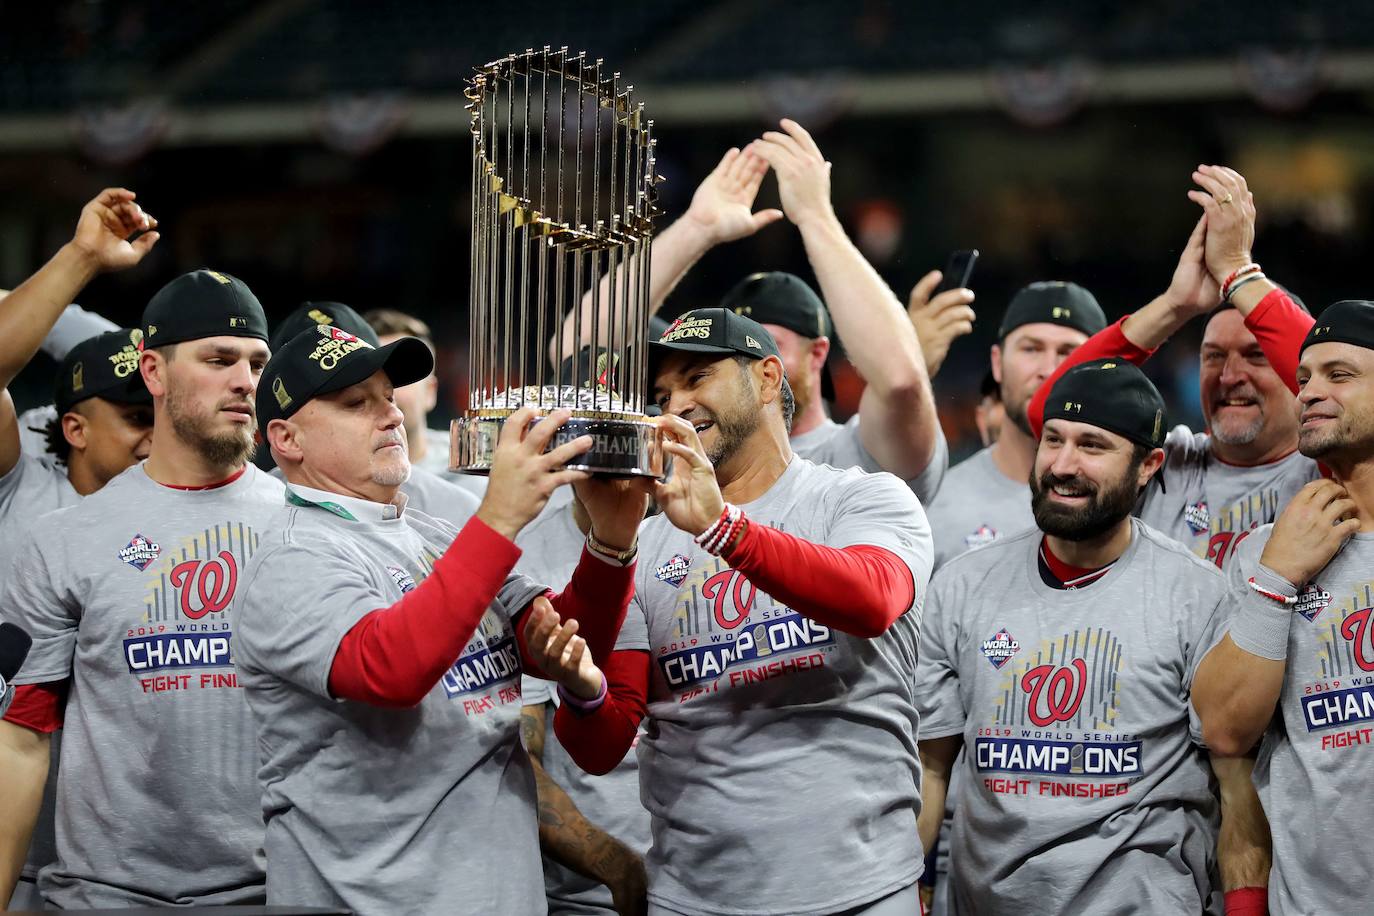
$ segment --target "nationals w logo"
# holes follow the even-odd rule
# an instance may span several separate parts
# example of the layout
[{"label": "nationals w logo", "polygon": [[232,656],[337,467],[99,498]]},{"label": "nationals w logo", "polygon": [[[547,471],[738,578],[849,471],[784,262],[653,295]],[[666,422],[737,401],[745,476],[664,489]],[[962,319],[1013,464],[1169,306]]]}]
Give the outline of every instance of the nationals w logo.
[{"label": "nationals w logo", "polygon": [[1341,635],[1350,642],[1353,659],[1358,667],[1364,671],[1374,671],[1374,633],[1371,633],[1370,618],[1374,608],[1366,607],[1347,615],[1340,628]]},{"label": "nationals w logo", "polygon": [[1021,687],[1029,696],[1027,706],[1028,715],[1034,725],[1043,727],[1072,719],[1077,713],[1082,702],[1087,684],[1087,664],[1082,658],[1075,658],[1066,666],[1058,667],[1046,664],[1029,669],[1021,679]]},{"label": "nationals w logo", "polygon": [[170,582],[179,592],[181,612],[189,619],[197,620],[211,613],[221,612],[227,608],[234,594],[238,575],[237,564],[233,554],[226,550],[221,550],[216,558],[201,560],[188,560],[176,565],[170,573]]}]

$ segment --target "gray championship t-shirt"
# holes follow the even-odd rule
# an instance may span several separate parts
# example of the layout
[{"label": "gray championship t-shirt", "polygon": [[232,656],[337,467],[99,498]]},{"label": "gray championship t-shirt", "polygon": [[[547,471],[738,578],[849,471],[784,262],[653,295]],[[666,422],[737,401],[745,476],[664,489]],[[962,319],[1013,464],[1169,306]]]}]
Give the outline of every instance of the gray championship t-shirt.
[{"label": "gray championship t-shirt", "polygon": [[641,530],[635,594],[617,648],[650,651],[649,713],[639,747],[641,798],[652,817],[653,845],[646,860],[650,901],[684,914],[821,914],[870,903],[916,882],[924,862],[916,827],[920,801],[916,711],[912,697],[919,615],[930,571],[932,548],[925,514],[909,489],[891,474],[834,469],[796,456],[766,494],[743,507],[750,520],[826,546],[875,545],[894,552],[909,567],[915,584],[914,606],[877,639],[856,638],[812,620],[776,601],[660,516],[649,519]]},{"label": "gray championship t-shirt", "polygon": [[[857,413],[841,426],[827,417],[822,424],[814,429],[791,438],[790,443],[794,453],[817,464],[827,465],[839,469],[856,468],[871,473],[884,472],[882,468],[861,442],[859,428],[860,419]],[[925,507],[933,500],[940,489],[949,465],[948,441],[937,422],[937,438],[935,450],[927,467],[916,477],[905,483]]]},{"label": "gray championship t-shirt", "polygon": [[1248,467],[1227,465],[1212,454],[1207,433],[1194,433],[1185,426],[1178,426],[1169,433],[1164,444],[1166,459],[1161,475],[1147,487],[1136,513],[1142,521],[1182,543],[1197,555],[1221,567],[1235,546],[1237,535],[1273,521],[1303,486],[1321,476],[1315,461],[1295,452],[1273,463]]},{"label": "gray championship t-shirt", "polygon": [[234,481],[208,490],[180,490],[156,484],[139,464],[129,468],[92,496],[33,522],[17,549],[13,571],[0,595],[0,616],[27,630],[35,640],[16,683],[31,684],[70,680],[57,793],[57,863],[43,870],[39,887],[50,902],[64,908],[257,903],[263,900],[262,830],[252,724],[234,664],[234,616],[230,603],[266,520],[282,505],[282,485],[251,465]]},{"label": "gray championship t-shirt", "polygon": [[[553,728],[553,715],[551,710],[546,717],[546,731],[543,764],[551,779],[565,790],[580,812],[591,822],[642,856],[647,852],[650,842],[650,817],[640,801],[638,757],[633,748],[613,771],[603,776],[591,776],[574,763],[557,738]],[[586,539],[577,526],[567,500],[559,511],[545,512],[523,530],[516,539],[523,552],[516,570],[557,590],[568,585]],[[546,892],[550,916],[614,916],[615,911],[609,888],[571,870],[545,856],[543,862]],[[555,700],[556,693],[551,682],[526,676],[521,683],[526,706]]]},{"label": "gray championship t-shirt", "polygon": [[[23,452],[12,471],[0,477],[0,545],[4,545],[4,557],[0,561],[0,590],[10,574],[12,561],[21,543],[29,537],[34,522],[44,514],[77,503],[81,498],[71,486],[64,467],[40,460],[32,453]],[[51,735],[51,763],[40,810],[31,839],[29,851],[22,873],[27,880],[36,880],[39,870],[56,861],[55,838],[55,797],[61,734],[60,730]]]},{"label": "gray championship t-shirt", "polygon": [[361,914],[441,913],[525,914],[545,912],[533,773],[519,737],[521,665],[512,620],[544,588],[519,575],[510,575],[459,658],[417,706],[403,710],[331,698],[327,678],[343,636],[369,612],[393,605],[425,578],[458,533],[452,526],[421,513],[291,485],[294,505],[280,510],[248,569],[236,605],[239,614],[238,655],[244,687],[257,726],[262,818],[266,821],[267,896],[269,904],[342,906]]},{"label": "gray championship t-shirt", "polygon": [[1043,583],[1036,564],[1042,533],[1029,530],[967,553],[946,565],[932,581],[922,627],[916,691],[923,740],[958,735],[965,739],[964,776],[955,808],[950,880],[952,911],[965,914],[1194,914],[1220,911],[1220,886],[1215,880],[1217,807],[1189,696],[1194,669],[1228,616],[1229,600],[1222,575],[1164,536],[1133,520],[1131,544],[1109,573],[1083,589],[1059,590]]},{"label": "gray championship t-shirt", "polygon": [[1011,480],[996,467],[989,447],[981,450],[950,469],[935,499],[925,506],[935,543],[935,567],[937,571],[950,560],[968,550],[1036,526],[1031,507],[1031,494],[1028,482]]},{"label": "gray championship t-shirt", "polygon": [[[1269,912],[1278,916],[1363,912],[1374,877],[1374,860],[1360,839],[1374,818],[1374,797],[1369,790],[1369,772],[1374,763],[1374,604],[1374,534],[1356,534],[1299,594],[1289,632],[1287,666],[1274,721],[1260,745],[1253,778],[1272,832],[1273,853],[1269,884]],[[1233,591],[1241,602],[1268,602],[1248,587],[1273,528],[1265,525],[1243,540],[1226,567]]]}]

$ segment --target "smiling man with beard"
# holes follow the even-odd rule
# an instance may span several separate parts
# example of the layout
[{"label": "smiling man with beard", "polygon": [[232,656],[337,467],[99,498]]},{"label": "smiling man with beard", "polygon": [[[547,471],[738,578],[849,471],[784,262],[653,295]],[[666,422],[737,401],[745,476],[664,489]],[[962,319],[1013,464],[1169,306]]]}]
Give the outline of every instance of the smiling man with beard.
[{"label": "smiling man with beard", "polygon": [[[176,278],[155,295],[144,312],[140,370],[155,405],[151,454],[79,503],[39,518],[15,549],[14,566],[0,599],[0,615],[29,632],[35,641],[16,683],[34,686],[25,725],[33,734],[38,763],[24,777],[40,786],[46,774],[47,735],[62,726],[64,737],[57,782],[56,863],[42,870],[38,886],[47,903],[63,908],[246,904],[264,899],[254,733],[234,667],[232,597],[265,522],[283,502],[283,485],[246,462],[253,451],[256,383],[268,357],[266,316],[244,283],[223,273],[202,269]],[[7,830],[28,831],[30,821],[5,825]]]},{"label": "smiling man with beard", "polygon": [[1299,449],[1330,469],[1331,479],[1308,483],[1275,521],[1246,538],[1228,564],[1228,577],[1241,602],[1225,636],[1206,656],[1196,676],[1195,699],[1208,742],[1224,753],[1242,754],[1259,742],[1255,779],[1273,833],[1273,867],[1269,877],[1268,909],[1274,914],[1357,912],[1374,874],[1366,847],[1346,840],[1367,828],[1372,813],[1368,788],[1374,696],[1368,673],[1374,669],[1370,597],[1374,582],[1374,492],[1369,485],[1374,464],[1374,302],[1342,300],[1323,311],[1301,345]]},{"label": "smiling man with beard", "polygon": [[1133,504],[1163,463],[1163,399],[1138,369],[1121,361],[1098,359],[1060,377],[1048,399],[1031,485],[1035,528],[964,554],[944,566],[932,581],[921,629],[915,697],[921,715],[920,750],[923,767],[922,841],[934,841],[956,757],[966,746],[954,818],[950,900],[952,913],[1063,914],[1114,912],[1128,899],[1142,912],[1165,914],[1219,913],[1221,900],[1214,874],[1217,806],[1188,701],[1193,669],[1225,620],[1227,594],[1221,574],[1181,546],[1131,517]]},{"label": "smiling man with beard", "polygon": [[[650,814],[653,842],[647,856],[649,914],[916,913],[922,858],[915,831],[919,800],[915,710],[911,702],[917,622],[930,567],[931,539],[919,501],[896,476],[816,464],[793,453],[787,437],[792,405],[778,348],[761,324],[724,308],[683,314],[651,345],[653,389],[674,465],[672,477],[654,491],[663,512],[643,523],[642,542],[648,551],[616,650],[604,664],[610,695],[598,704],[558,707],[555,732],[575,762],[596,775],[617,767],[645,722],[638,748],[642,799]],[[722,865],[722,850],[749,868]]]}]

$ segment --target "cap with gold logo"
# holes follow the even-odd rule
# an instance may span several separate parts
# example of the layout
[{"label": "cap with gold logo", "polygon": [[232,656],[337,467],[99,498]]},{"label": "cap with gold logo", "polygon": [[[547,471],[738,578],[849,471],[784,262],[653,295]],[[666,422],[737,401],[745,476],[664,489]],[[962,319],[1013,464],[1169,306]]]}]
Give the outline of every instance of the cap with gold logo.
[{"label": "cap with gold logo", "polygon": [[1374,350],[1374,302],[1363,300],[1341,300],[1323,310],[1304,340],[1301,347],[1303,351],[1316,344],[1332,342],[1344,343]]},{"label": "cap with gold logo", "polygon": [[1061,419],[1097,426],[1149,447],[1161,447],[1164,440],[1164,402],[1157,389],[1137,366],[1117,359],[1109,358],[1089,361],[1072,368],[1056,381],[1048,396],[1043,413],[1044,420]]},{"label": "cap with gold logo", "polygon": [[273,353],[261,375],[256,405],[260,432],[266,440],[268,424],[274,419],[288,419],[315,397],[338,391],[366,380],[378,371],[385,371],[393,386],[400,387],[425,379],[433,371],[434,359],[429,347],[418,338],[405,337],[379,348],[360,337],[333,326],[319,325],[297,334]]},{"label": "cap with gold logo", "polygon": [[269,338],[266,317],[258,299],[242,281],[230,275],[207,269],[201,269],[181,275],[167,284],[152,297],[143,313],[142,322],[146,347],[156,347],[191,340],[222,336],[258,338],[266,342]]},{"label": "cap with gold logo", "polygon": [[1060,281],[1043,281],[1029,284],[1014,295],[1005,312],[998,333],[999,341],[1004,340],[1011,332],[1024,325],[1036,323],[1050,323],[1079,330],[1090,337],[1106,327],[1107,321],[1102,309],[1092,293],[1075,283]]},{"label": "cap with gold logo", "polygon": [[356,310],[345,304],[336,302],[319,301],[303,303],[274,327],[269,342],[269,348],[274,352],[300,333],[320,325],[329,325],[359,337],[376,347],[382,346],[375,331]]},{"label": "cap with gold logo", "polygon": [[679,351],[747,356],[756,359],[780,355],[774,339],[757,321],[724,308],[706,308],[689,311],[670,323],[657,340],[650,342],[649,353],[651,366],[669,351]]},{"label": "cap with gold logo", "polygon": [[153,401],[138,370],[143,334],[139,329],[121,329],[100,334],[81,342],[68,353],[60,366],[53,398],[60,415],[79,402],[92,397],[98,397],[118,403],[149,404]]}]

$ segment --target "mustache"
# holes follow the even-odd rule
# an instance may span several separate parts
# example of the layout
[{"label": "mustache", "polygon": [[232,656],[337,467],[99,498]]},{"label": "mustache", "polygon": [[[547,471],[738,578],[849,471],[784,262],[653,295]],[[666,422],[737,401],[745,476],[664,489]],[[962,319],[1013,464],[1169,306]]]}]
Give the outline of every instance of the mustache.
[{"label": "mustache", "polygon": [[1057,475],[1047,472],[1039,478],[1039,487],[1042,492],[1058,487],[1069,491],[1074,495],[1095,496],[1098,488],[1085,478],[1079,475],[1069,476]]},{"label": "mustache", "polygon": [[240,400],[231,400],[220,403],[218,410],[225,410],[232,409],[245,411],[252,417],[256,417],[255,403],[251,400],[244,401]]},{"label": "mustache", "polygon": [[406,441],[405,437],[398,433],[385,434],[373,442],[374,451],[381,448],[391,445],[399,445],[404,448],[406,447]]}]

